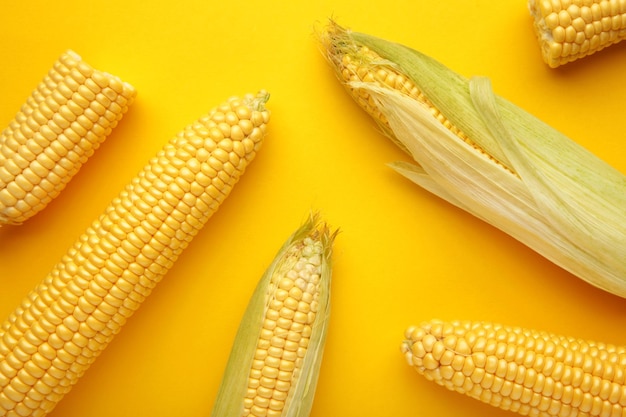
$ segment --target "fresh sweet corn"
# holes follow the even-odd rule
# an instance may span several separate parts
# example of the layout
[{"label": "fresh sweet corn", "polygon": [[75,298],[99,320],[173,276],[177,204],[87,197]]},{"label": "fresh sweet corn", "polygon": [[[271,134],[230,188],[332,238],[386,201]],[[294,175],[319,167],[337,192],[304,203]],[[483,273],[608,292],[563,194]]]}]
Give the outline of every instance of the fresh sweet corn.
[{"label": "fresh sweet corn", "polygon": [[[432,58],[408,47],[369,35],[346,30],[332,21],[321,37],[326,54],[340,81],[356,101],[381,125],[384,132],[410,154],[416,163],[398,162],[391,165],[395,170],[434,194],[505,232],[571,273],[595,286],[626,298],[626,176],[568,138],[518,107],[493,93],[489,80],[484,77],[464,78]],[[391,74],[404,80],[399,84],[383,80],[382,74]]]},{"label": "fresh sweet corn", "polygon": [[626,0],[529,0],[528,5],[534,22],[533,26],[540,45],[543,59],[550,67],[555,68],[567,63],[583,58],[626,39]]},{"label": "fresh sweet corn", "polygon": [[281,417],[304,417],[309,415],[311,409],[321,363],[329,316],[331,271],[330,260],[335,233],[331,233],[327,225],[319,221],[318,216],[314,215],[297,230],[285,243],[259,282],[241,322],[214,407],[212,417],[254,416]]},{"label": "fresh sweet corn", "polygon": [[47,276],[21,303],[0,326],[0,416],[44,416],[53,409],[119,331],[128,318],[133,314],[228,195],[260,148],[270,116],[264,105],[268,98],[267,92],[230,99],[184,129],[160,150],[79,238]]},{"label": "fresh sweet corn", "polygon": [[0,224],[20,224],[45,208],[49,202],[58,196],[68,183],[111,132],[125,114],[136,95],[135,89],[115,76],[92,68],[74,52],[70,50],[61,55],[7,127],[0,134]]},{"label": "fresh sweet corn", "polygon": [[557,335],[546,332],[507,326],[493,323],[462,321],[445,322],[434,320],[407,329],[401,349],[409,365],[426,378],[453,391],[465,394],[493,406],[531,416],[580,416],[613,417],[626,415],[626,348],[619,346]]}]

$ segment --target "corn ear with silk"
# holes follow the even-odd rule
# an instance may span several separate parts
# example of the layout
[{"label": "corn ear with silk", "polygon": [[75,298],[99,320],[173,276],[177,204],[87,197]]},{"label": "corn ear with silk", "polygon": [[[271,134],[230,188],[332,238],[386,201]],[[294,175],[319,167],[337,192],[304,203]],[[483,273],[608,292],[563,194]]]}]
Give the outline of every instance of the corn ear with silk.
[{"label": "corn ear with silk", "polygon": [[411,155],[416,164],[400,162],[390,164],[395,170],[429,191],[505,232],[571,273],[595,286],[626,298],[626,176],[550,126],[493,92],[489,80],[484,77],[465,78],[432,58],[408,47],[366,34],[348,31],[332,21],[320,36],[324,50],[340,81],[358,104],[376,120],[385,134]]},{"label": "corn ear with silk", "polygon": [[336,234],[316,215],[312,215],[283,245],[257,285],[242,319],[232,349],[212,413],[212,417],[235,416],[304,417],[309,415],[313,402],[327,331],[330,305],[331,257],[332,245]]}]

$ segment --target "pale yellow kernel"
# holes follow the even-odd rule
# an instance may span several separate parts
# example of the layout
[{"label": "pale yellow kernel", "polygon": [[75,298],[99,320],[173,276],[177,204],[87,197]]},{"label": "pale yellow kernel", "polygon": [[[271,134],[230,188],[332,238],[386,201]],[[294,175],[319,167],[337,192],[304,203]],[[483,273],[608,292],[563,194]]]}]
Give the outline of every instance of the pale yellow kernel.
[{"label": "pale yellow kernel", "polygon": [[295,313],[294,311],[293,319],[294,323],[305,324],[312,322],[312,319],[314,319],[315,315],[310,316],[311,312],[296,311]]},{"label": "pale yellow kernel", "polygon": [[[263,368],[265,365],[265,364],[264,360],[262,360],[254,359],[251,365],[251,369],[254,370],[258,370],[259,372],[259,377],[255,376],[253,377],[257,379],[260,378],[260,373]],[[252,371],[250,377],[253,378]]]},{"label": "pale yellow kernel", "polygon": [[258,390],[257,392],[258,395],[254,397],[253,403],[253,407],[257,407],[265,409],[269,406],[269,399],[262,396],[260,392]]},{"label": "pale yellow kernel", "polygon": [[263,366],[261,370],[261,375],[267,378],[271,378],[274,379],[278,378],[278,376],[279,372],[277,368],[267,366]]},{"label": "pale yellow kernel", "polygon": [[[251,139],[255,136],[255,130],[252,131],[248,137],[242,140],[241,143],[243,144],[244,148],[245,154],[249,154],[253,152],[255,148],[255,141]],[[261,133],[256,135],[261,136]]]},{"label": "pale yellow kernel", "polygon": [[251,111],[249,107],[243,105],[239,105],[234,108],[234,111],[236,115],[239,120],[250,119],[251,115]]},{"label": "pale yellow kernel", "polygon": [[[274,368],[272,369],[277,369],[280,365],[280,359],[276,357],[269,355],[265,357],[264,362],[265,366],[269,369]],[[271,375],[263,374],[266,378],[271,378]]]},{"label": "pale yellow kernel", "polygon": [[257,127],[262,125],[265,123],[265,119],[263,113],[255,110],[251,112],[250,120],[256,128]]},{"label": "pale yellow kernel", "polygon": [[275,331],[278,333],[281,330],[286,334],[292,326],[293,320],[287,318],[281,317],[280,316],[276,322],[276,327]]},{"label": "pale yellow kernel", "polygon": [[236,124],[231,127],[230,134],[230,138],[234,141],[239,141],[243,140],[246,136],[245,131],[241,128],[240,124]]},{"label": "pale yellow kernel", "polygon": [[287,279],[282,279],[279,284],[279,288],[276,291],[274,295],[276,301],[281,303],[276,305],[276,309],[278,309],[282,306],[282,302],[286,300],[289,296],[289,292],[285,289],[285,285],[289,286],[289,283],[293,283],[291,280]]},{"label": "pale yellow kernel", "polygon": [[464,384],[466,380],[466,377],[460,372],[455,372],[451,380],[452,384],[457,387],[462,387]]},{"label": "pale yellow kernel", "polygon": [[14,205],[17,203],[18,199],[14,196],[5,188],[5,189],[0,190],[0,203],[5,206],[9,207]]},{"label": "pale yellow kernel", "polygon": [[276,358],[280,358],[282,357],[284,352],[283,350],[284,344],[281,346],[272,345],[270,341],[270,345],[267,349],[268,353],[268,357],[269,356]]},{"label": "pale yellow kernel", "polygon": [[[278,400],[274,398],[271,398],[269,406],[270,410],[280,411],[283,410],[284,407],[286,402]],[[281,414],[276,414],[277,416]]]},{"label": "pale yellow kernel", "polygon": [[[307,303],[303,301],[299,301],[297,307],[298,312],[307,313],[311,311],[311,307],[310,303]],[[300,295],[302,294],[300,291]]]},{"label": "pale yellow kernel", "polygon": [[293,310],[297,310],[298,308],[298,301],[295,299],[291,297],[288,297],[284,299],[283,304],[285,308]]},{"label": "pale yellow kernel", "polygon": [[283,278],[278,281],[278,288],[285,291],[289,291],[293,286],[293,280],[292,280],[288,278]]},{"label": "pale yellow kernel", "polygon": [[[23,394],[16,390],[13,386],[10,385],[3,388],[2,395],[3,396],[14,402],[18,402],[22,401],[23,397]],[[1,401],[0,405],[5,405],[3,404],[7,401]],[[2,397],[0,397],[0,400],[2,400]]]},{"label": "pale yellow kernel", "polygon": [[293,377],[293,372],[280,371],[280,369],[277,374],[277,380],[280,381],[288,382],[292,381]]},{"label": "pale yellow kernel", "polygon": [[[242,132],[244,136],[248,135],[253,131],[254,127],[253,123],[249,120],[241,120],[238,125],[239,129],[241,129]],[[244,137],[242,137],[242,138],[238,140],[244,140]]]},{"label": "pale yellow kernel", "polygon": [[226,122],[221,122],[219,123],[218,123],[217,127],[221,132],[223,137],[226,138],[230,138],[231,134],[231,124],[230,124]]},{"label": "pale yellow kernel", "polygon": [[[460,355],[452,354],[452,359],[449,363],[455,371],[460,371],[463,369],[465,361],[465,357]],[[451,351],[446,351],[440,360],[441,363],[441,361],[446,355],[446,354]]]},{"label": "pale yellow kernel", "polygon": [[267,408],[259,407],[255,405],[254,404],[251,408],[251,413],[253,416],[260,417],[265,417],[267,414]]}]

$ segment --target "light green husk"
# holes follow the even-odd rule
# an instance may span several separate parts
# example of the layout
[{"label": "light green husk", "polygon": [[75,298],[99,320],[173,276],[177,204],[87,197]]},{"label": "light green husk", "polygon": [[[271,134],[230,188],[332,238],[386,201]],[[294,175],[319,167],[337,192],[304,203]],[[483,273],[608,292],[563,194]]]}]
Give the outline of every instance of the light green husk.
[{"label": "light green husk", "polygon": [[321,242],[323,248],[320,283],[320,292],[318,300],[318,309],[312,329],[309,344],[297,382],[292,385],[282,416],[287,417],[305,417],[309,415],[312,407],[325,343],[329,319],[330,307],[331,264],[332,245],[337,232],[331,232],[328,226],[320,221],[319,214],[312,214],[284,243],[258,283],[246,309],[235,338],[211,416],[216,417],[237,417],[242,415],[244,398],[247,390],[249,373],[255,353],[265,314],[270,297],[270,282],[273,274],[285,274],[301,255],[304,240],[308,238]]},{"label": "light green husk", "polygon": [[[492,92],[489,80],[483,77],[466,79],[428,56],[407,47],[362,33],[354,33],[332,25],[326,35],[329,55],[358,50],[359,46],[366,46],[384,59],[384,65],[390,65],[411,79],[440,112],[474,142],[502,165],[486,157],[443,127],[424,104],[379,83],[357,82],[349,84],[370,94],[388,120],[393,136],[410,154],[418,165],[400,162],[391,164],[394,169],[431,192],[502,230],[578,277],[613,294],[626,298],[626,177],[621,173],[548,125]],[[330,56],[329,61],[335,65],[342,61],[337,56]]]}]

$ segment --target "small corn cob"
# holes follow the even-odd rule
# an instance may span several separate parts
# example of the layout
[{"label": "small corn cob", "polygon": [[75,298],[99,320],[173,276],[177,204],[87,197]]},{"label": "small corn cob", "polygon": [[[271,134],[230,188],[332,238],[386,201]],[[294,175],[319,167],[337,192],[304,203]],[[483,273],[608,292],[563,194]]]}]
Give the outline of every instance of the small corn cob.
[{"label": "small corn cob", "polygon": [[0,135],[0,224],[20,224],[40,211],[63,190],[80,168],[108,136],[121,119],[134,99],[136,92],[132,86],[109,74],[95,69],[82,60],[80,56],[70,50],[61,55],[7,127]]},{"label": "small corn cob", "polygon": [[324,347],[330,305],[331,253],[335,233],[330,233],[328,227],[313,216],[287,240],[258,284],[241,322],[211,417],[255,416],[280,417],[304,417],[309,415],[312,404]]},{"label": "small corn cob", "polygon": [[163,147],[79,238],[47,276],[0,326],[0,416],[42,416],[51,411],[119,331],[128,318],[133,314],[228,195],[256,154],[265,135],[269,112],[263,107],[269,96],[262,92],[257,95],[231,99],[187,127]]},{"label": "small corn cob", "polygon": [[564,135],[493,92],[489,80],[484,77],[465,78],[434,59],[408,47],[363,33],[349,31],[332,22],[321,38],[326,54],[340,81],[352,96],[379,124],[384,132],[410,154],[415,163],[397,162],[390,165],[398,172],[430,192],[498,228],[573,274],[597,287],[626,298],[626,229],[624,225],[626,201],[626,176]]},{"label": "small corn cob", "polygon": [[622,0],[529,0],[528,6],[534,21],[534,29],[540,43],[542,56],[544,60],[550,67],[554,68],[590,55],[626,39],[626,1]]},{"label": "small corn cob", "polygon": [[626,415],[626,348],[543,332],[491,323],[462,321],[444,322],[435,320],[407,329],[402,347],[403,352],[409,365],[429,380],[457,392],[462,393],[496,407],[531,416],[544,416],[613,417]]}]

